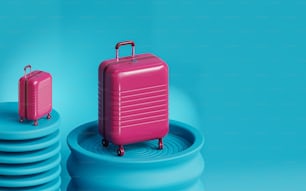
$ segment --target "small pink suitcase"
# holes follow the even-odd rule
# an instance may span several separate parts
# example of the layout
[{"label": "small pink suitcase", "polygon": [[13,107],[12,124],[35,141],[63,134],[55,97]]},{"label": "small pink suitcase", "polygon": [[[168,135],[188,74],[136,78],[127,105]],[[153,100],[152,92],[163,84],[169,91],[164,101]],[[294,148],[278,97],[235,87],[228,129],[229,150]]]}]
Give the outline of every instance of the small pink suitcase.
[{"label": "small pink suitcase", "polygon": [[[31,65],[24,66],[24,76],[19,79],[19,102],[18,107],[20,120],[18,121],[22,122],[26,119],[30,120],[34,120],[34,125],[37,126],[38,124],[38,119],[44,117],[42,116],[47,116],[47,120],[51,118],[50,114],[52,109],[52,77],[49,73],[42,71],[35,71],[31,72]],[[27,69],[30,69],[30,73],[26,73]]]},{"label": "small pink suitcase", "polygon": [[[119,146],[117,152],[118,156],[124,156],[124,151],[123,145],[155,139],[159,139],[158,146],[159,150],[163,148],[162,138],[169,132],[168,107],[168,67],[166,63],[159,58],[151,54],[141,54],[135,55],[135,45],[133,41],[125,41],[116,44],[116,58],[102,62],[99,67],[99,102],[99,110],[98,123],[99,131],[103,138],[102,142],[103,146],[108,146],[109,142]],[[132,56],[123,57],[119,59],[119,47],[123,45],[132,45]]]}]

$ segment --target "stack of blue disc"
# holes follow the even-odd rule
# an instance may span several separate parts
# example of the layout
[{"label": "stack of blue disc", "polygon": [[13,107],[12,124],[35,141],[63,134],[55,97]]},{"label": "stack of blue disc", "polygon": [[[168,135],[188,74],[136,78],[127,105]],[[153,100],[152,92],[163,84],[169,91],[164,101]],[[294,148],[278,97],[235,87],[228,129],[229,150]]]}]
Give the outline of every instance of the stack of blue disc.
[{"label": "stack of blue disc", "polygon": [[68,188],[69,191],[80,190],[101,190],[140,191],[144,190],[149,191],[165,190],[170,191],[193,191],[204,190],[203,184],[201,180],[201,176],[204,168],[204,161],[200,151],[203,145],[204,140],[198,130],[193,128],[186,124],[175,121],[170,121],[170,130],[168,135],[163,139],[164,147],[162,150],[158,150],[158,140],[147,141],[123,146],[125,149],[125,156],[119,157],[116,152],[117,146],[111,144],[106,148],[102,146],[101,142],[102,138],[98,132],[97,122],[95,121],[80,126],[73,130],[68,137],[68,144],[71,150],[71,154],[67,162],[67,168],[71,178]]},{"label": "stack of blue disc", "polygon": [[33,126],[33,121],[25,121],[19,124],[18,105],[16,102],[6,102],[4,103],[0,103],[0,190],[29,191],[39,190],[50,191],[60,190],[61,181],[60,176],[61,169],[60,164],[61,159],[60,150],[60,139],[59,124],[60,116],[54,109],[51,113],[52,116],[50,120],[44,118],[40,118],[38,126]]}]

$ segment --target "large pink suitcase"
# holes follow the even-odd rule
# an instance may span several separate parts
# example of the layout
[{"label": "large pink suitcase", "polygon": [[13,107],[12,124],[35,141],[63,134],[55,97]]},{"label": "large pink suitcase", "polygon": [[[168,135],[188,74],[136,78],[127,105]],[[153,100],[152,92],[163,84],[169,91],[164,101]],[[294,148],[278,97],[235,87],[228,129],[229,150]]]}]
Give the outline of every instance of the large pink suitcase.
[{"label": "large pink suitcase", "polygon": [[[151,54],[141,54],[135,55],[135,45],[133,41],[126,41],[115,44],[116,58],[104,61],[99,65],[99,113],[98,120],[99,132],[103,137],[102,142],[103,146],[108,146],[109,142],[119,146],[117,152],[119,156],[125,155],[123,145],[155,139],[158,139],[158,148],[162,150],[163,146],[162,138],[169,132],[168,107],[168,67],[166,63],[159,58]],[[132,45],[132,56],[123,57],[119,58],[119,47],[123,45]]]},{"label": "large pink suitcase", "polygon": [[[19,79],[19,102],[18,107],[20,120],[18,121],[23,122],[25,119],[34,121],[34,125],[37,126],[38,124],[38,119],[46,115],[48,119],[52,118],[50,114],[52,109],[52,77],[48,72],[40,71],[36,70],[31,72],[31,67],[32,66],[28,65],[24,67],[24,76]],[[30,73],[26,73],[27,69],[30,69]]]}]

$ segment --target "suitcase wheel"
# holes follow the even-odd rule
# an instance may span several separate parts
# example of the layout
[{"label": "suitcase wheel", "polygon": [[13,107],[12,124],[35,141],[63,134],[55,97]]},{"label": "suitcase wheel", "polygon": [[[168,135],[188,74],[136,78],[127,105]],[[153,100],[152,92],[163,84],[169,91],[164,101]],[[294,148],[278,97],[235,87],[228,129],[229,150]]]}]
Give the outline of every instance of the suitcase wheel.
[{"label": "suitcase wheel", "polygon": [[51,117],[50,113],[48,113],[47,118],[48,120],[52,118]]},{"label": "suitcase wheel", "polygon": [[158,149],[161,150],[163,149],[163,142],[161,138],[160,137],[158,144]]},{"label": "suitcase wheel", "polygon": [[104,147],[108,147],[109,143],[110,142],[105,139],[102,139],[102,144]]},{"label": "suitcase wheel", "polygon": [[38,125],[38,120],[34,120],[34,121],[33,125],[36,126]]},{"label": "suitcase wheel", "polygon": [[119,156],[123,156],[124,154],[124,149],[122,145],[118,147],[120,148],[117,149],[117,155]]}]

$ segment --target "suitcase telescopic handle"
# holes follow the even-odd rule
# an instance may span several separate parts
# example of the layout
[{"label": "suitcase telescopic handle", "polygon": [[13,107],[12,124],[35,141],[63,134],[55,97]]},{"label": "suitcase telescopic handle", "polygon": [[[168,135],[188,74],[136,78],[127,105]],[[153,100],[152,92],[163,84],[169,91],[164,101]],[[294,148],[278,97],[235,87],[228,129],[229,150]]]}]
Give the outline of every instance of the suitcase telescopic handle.
[{"label": "suitcase telescopic handle", "polygon": [[133,46],[132,47],[132,57],[134,57],[135,53],[135,43],[132,41],[125,41],[117,43],[115,47],[116,51],[116,60],[119,61],[119,50],[120,46],[129,45]]},{"label": "suitcase telescopic handle", "polygon": [[24,75],[26,79],[26,72],[29,67],[30,71],[31,74],[31,65],[26,65],[24,68]]}]

